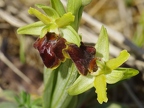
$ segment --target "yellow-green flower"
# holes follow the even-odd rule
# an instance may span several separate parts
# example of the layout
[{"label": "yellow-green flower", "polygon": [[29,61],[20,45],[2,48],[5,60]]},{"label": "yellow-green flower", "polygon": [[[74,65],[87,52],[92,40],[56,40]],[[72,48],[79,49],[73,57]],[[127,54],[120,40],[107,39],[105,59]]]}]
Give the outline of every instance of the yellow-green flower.
[{"label": "yellow-green flower", "polygon": [[76,95],[84,92],[93,87],[95,87],[97,95],[97,99],[100,104],[101,104],[108,101],[107,94],[106,89],[107,91],[107,83],[109,84],[113,84],[121,80],[123,80],[129,78],[138,74],[138,71],[134,69],[130,68],[122,68],[118,67],[120,66],[126,61],[127,61],[130,55],[126,50],[121,51],[118,57],[114,58],[109,60],[109,46],[107,33],[105,28],[103,27],[102,27],[100,35],[97,43],[95,47],[97,52],[96,53],[97,61],[98,69],[97,71],[90,74],[86,76],[84,76],[80,75],[76,81],[74,83],[68,90],[68,91],[70,95]]},{"label": "yellow-green flower", "polygon": [[30,7],[29,11],[28,9],[29,14],[35,15],[40,21],[34,23],[21,27],[17,30],[18,34],[27,34],[31,35],[40,36],[40,38],[42,38],[49,32],[53,32],[59,35],[60,34],[62,34],[63,38],[65,38],[68,42],[76,44],[78,46],[80,46],[80,41],[81,41],[80,37],[77,33],[69,24],[74,21],[75,17],[74,16],[71,12],[68,12],[62,15],[63,16],[59,16],[59,15],[53,8],[43,5],[36,5],[37,7],[42,9],[45,13],[46,14],[41,13],[41,12],[34,8]]}]

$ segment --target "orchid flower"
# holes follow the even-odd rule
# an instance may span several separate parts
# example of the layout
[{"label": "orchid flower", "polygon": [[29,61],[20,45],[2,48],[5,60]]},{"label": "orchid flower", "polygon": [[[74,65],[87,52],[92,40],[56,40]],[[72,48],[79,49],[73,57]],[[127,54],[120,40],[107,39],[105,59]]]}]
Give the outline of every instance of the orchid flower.
[{"label": "orchid flower", "polygon": [[[134,76],[138,74],[137,70],[130,68],[124,68],[120,67],[123,63],[127,61],[130,55],[126,50],[121,51],[118,57],[109,60],[109,45],[108,36],[106,30],[103,25],[97,42],[96,43],[95,47],[91,46],[87,46],[82,42],[81,38],[77,32],[82,12],[84,6],[92,0],[68,0],[67,9],[67,13],[59,0],[51,0],[51,7],[43,5],[36,5],[37,7],[43,9],[44,13],[41,12],[36,9],[32,8],[28,10],[29,14],[36,16],[40,21],[19,28],[17,32],[20,34],[27,34],[32,35],[39,36],[37,40],[35,41],[34,46],[39,52],[45,66],[44,71],[44,85],[45,87],[43,99],[44,99],[44,108],[53,108],[60,107],[64,108],[69,104],[67,103],[72,101],[72,95],[77,95],[86,91],[93,87],[96,89],[97,97],[98,102],[102,104],[104,102],[108,102],[107,94],[106,89],[107,91],[107,84],[113,84],[117,82]],[[81,75],[77,76],[77,71]],[[65,104],[62,103],[65,102]]]},{"label": "orchid flower", "polygon": [[123,68],[118,66],[120,66],[125,62],[127,61],[130,55],[126,50],[121,51],[119,56],[115,58],[111,59],[109,59],[109,44],[107,32],[105,28],[103,27],[102,27],[98,41],[95,47],[97,51],[95,56],[99,59],[95,60],[97,61],[98,70],[89,74],[86,76],[80,75],[70,88],[68,90],[69,94],[72,95],[77,95],[86,91],[93,87],[96,89],[97,97],[98,102],[101,104],[108,101],[107,94],[106,89],[107,91],[107,83],[109,84],[113,84],[117,82],[122,80],[127,79],[138,74],[138,71],[134,69],[130,68]]}]

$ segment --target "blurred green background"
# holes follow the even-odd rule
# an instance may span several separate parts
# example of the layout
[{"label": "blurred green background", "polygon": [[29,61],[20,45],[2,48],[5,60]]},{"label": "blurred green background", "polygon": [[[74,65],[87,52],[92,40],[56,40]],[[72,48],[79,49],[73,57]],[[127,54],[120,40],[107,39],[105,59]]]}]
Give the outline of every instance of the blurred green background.
[{"label": "blurred green background", "polygon": [[[141,72],[138,75],[128,80],[123,81],[113,85],[108,85],[108,96],[109,100],[107,104],[99,105],[96,99],[96,94],[94,94],[94,89],[92,89],[87,92],[83,94],[79,95],[78,108],[134,108],[144,108],[144,0],[93,0],[89,5],[84,8],[85,12],[82,19],[79,32],[82,37],[84,42],[91,45],[95,44],[98,35],[100,30],[98,23],[94,26],[89,19],[90,16],[94,21],[102,23],[113,30],[111,33],[109,33],[111,45],[110,46],[111,54],[110,52],[111,57],[116,56],[120,50],[125,49],[129,51],[131,55],[130,60],[123,65],[123,67],[129,67],[137,69]],[[14,108],[16,107],[14,96],[20,96],[21,91],[24,91],[30,94],[30,95],[33,100],[38,99],[42,95],[43,87],[43,65],[37,51],[33,48],[33,44],[37,37],[33,36],[25,35],[27,36],[18,35],[16,32],[17,28],[22,26],[33,22],[38,20],[36,18],[28,14],[27,10],[30,6],[34,7],[34,4],[40,3],[41,4],[49,5],[49,0],[0,0],[0,108]],[[67,2],[64,0],[60,0],[64,3]],[[10,102],[5,106],[5,102]],[[119,32],[121,37],[117,36]],[[121,38],[122,39],[126,40],[121,42]],[[109,28],[107,31],[109,32]],[[131,42],[131,44],[128,43]]]}]

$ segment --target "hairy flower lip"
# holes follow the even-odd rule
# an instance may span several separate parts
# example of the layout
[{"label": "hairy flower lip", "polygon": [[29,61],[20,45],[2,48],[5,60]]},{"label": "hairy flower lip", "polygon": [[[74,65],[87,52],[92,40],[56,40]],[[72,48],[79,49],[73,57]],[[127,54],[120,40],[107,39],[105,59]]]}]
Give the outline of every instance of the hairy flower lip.
[{"label": "hairy flower lip", "polygon": [[58,35],[57,34],[48,32],[43,38],[39,38],[35,41],[34,46],[34,48],[38,49],[38,50],[43,61],[43,62],[47,68],[53,68],[53,69],[59,66],[61,62],[65,61],[65,58],[63,53],[63,49],[66,48],[66,40],[63,38],[62,38]]},{"label": "hairy flower lip", "polygon": [[91,46],[85,46],[81,41],[81,45],[79,48],[77,45],[73,44],[69,44],[67,49],[66,50],[66,51],[69,55],[72,60],[75,64],[80,74],[85,75],[87,75],[89,71],[90,72],[95,72],[97,69],[95,54],[96,52],[95,48]]}]

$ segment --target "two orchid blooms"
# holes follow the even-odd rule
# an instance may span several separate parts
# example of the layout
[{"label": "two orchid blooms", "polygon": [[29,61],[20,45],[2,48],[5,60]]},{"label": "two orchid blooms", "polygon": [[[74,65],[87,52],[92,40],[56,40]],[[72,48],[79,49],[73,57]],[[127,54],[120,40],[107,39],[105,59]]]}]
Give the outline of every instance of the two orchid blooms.
[{"label": "two orchid blooms", "polygon": [[29,13],[35,15],[40,21],[25,26],[18,29],[18,33],[21,34],[40,35],[40,37],[35,41],[34,46],[39,52],[44,64],[47,68],[51,68],[54,69],[58,67],[63,61],[64,63],[66,59],[71,59],[74,63],[80,75],[74,83],[68,90],[68,93],[72,95],[76,95],[84,92],[93,87],[95,87],[99,103],[107,102],[107,100],[108,100],[106,91],[107,89],[107,84],[105,83],[113,84],[121,80],[129,78],[138,74],[138,71],[134,69],[128,68],[119,68],[119,66],[123,64],[126,60],[127,61],[130,55],[129,54],[126,50],[123,50],[117,58],[111,59],[109,61],[109,45],[107,33],[105,28],[103,26],[97,43],[95,47],[91,46],[86,46],[82,41],[81,43],[81,38],[77,33],[70,25],[70,23],[74,21],[75,17],[76,16],[73,16],[71,12],[66,13],[62,16],[60,17],[58,13],[53,9],[49,7],[42,5],[36,5],[40,8],[46,13],[44,14],[37,10],[33,8],[29,8]]}]

